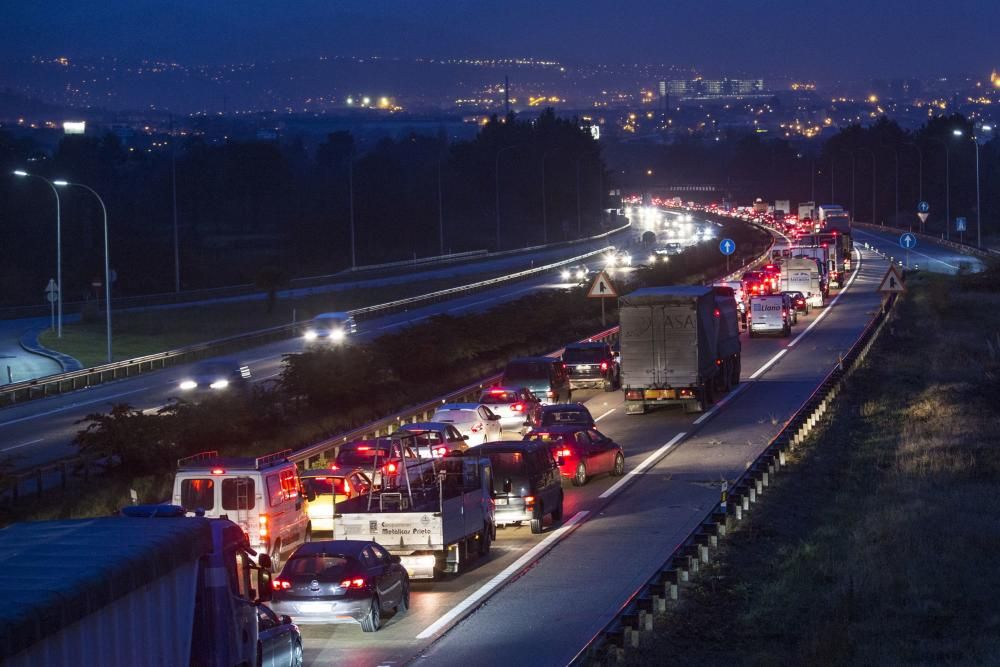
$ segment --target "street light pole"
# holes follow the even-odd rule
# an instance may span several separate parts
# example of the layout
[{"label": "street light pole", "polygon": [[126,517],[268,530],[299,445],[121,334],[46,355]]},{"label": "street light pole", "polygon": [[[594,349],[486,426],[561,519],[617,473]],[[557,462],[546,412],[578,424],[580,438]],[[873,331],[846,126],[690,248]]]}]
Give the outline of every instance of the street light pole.
[{"label": "street light pole", "polygon": [[112,349],[111,301],[111,287],[109,253],[108,220],[107,209],[103,200],[93,188],[83,184],[64,181],[55,181],[54,184],[61,187],[78,187],[88,191],[97,199],[101,207],[103,216],[104,256],[104,276],[107,342],[107,363],[113,362]]},{"label": "street light pole", "polygon": [[61,206],[59,193],[55,183],[44,177],[29,173],[22,170],[17,170],[12,173],[19,177],[33,177],[43,181],[50,187],[55,197],[56,205],[56,234],[57,256],[56,279],[56,297],[57,301],[56,306],[57,313],[56,320],[56,330],[57,338],[62,338],[63,305],[62,296],[63,287],[61,274],[62,270],[61,243]]},{"label": "street light pole", "polygon": [[951,223],[950,214],[950,147],[948,142],[938,137],[926,137],[930,141],[935,141],[941,144],[945,151],[945,162],[946,190],[945,194],[946,198],[946,213],[945,238],[950,240],[950,227]]},{"label": "street light pole", "polygon": [[[976,203],[977,225],[977,247],[981,249],[981,198],[980,175],[980,160],[979,156],[980,148],[980,136],[974,133],[971,137],[975,145],[976,186]],[[991,125],[983,125],[979,128],[982,132],[989,133],[993,129]],[[962,129],[954,129],[953,134],[960,137],[964,135]]]}]

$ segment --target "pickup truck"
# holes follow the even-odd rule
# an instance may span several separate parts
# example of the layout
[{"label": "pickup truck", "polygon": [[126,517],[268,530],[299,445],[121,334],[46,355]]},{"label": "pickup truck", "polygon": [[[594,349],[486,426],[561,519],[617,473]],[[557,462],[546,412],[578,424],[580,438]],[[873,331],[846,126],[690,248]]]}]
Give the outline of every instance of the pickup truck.
[{"label": "pickup truck", "polygon": [[368,494],[337,505],[334,526],[334,540],[373,540],[399,559],[412,579],[432,579],[444,573],[461,573],[467,560],[488,554],[496,530],[491,467],[487,458],[458,455],[434,459],[403,467],[404,473],[395,488],[370,489]]},{"label": "pickup truck", "polygon": [[617,357],[607,343],[597,342],[567,344],[564,350],[562,360],[567,370],[571,389],[594,387],[599,387],[608,392],[613,391],[619,388],[621,379],[620,368]]}]

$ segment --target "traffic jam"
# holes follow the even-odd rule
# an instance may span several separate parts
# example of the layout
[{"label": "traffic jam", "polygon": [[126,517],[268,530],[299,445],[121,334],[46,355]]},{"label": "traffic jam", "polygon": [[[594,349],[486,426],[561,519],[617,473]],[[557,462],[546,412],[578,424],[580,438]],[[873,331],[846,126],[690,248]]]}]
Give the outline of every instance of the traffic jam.
[{"label": "traffic jam", "polygon": [[[815,310],[824,308],[852,271],[850,218],[841,207],[826,205],[792,214],[757,204],[724,211],[717,206],[681,208],[741,218],[771,228],[777,240],[762,263],[714,284],[643,287],[619,296],[620,329],[600,338],[569,344],[556,355],[510,359],[498,383],[483,387],[476,402],[442,403],[428,420],[402,424],[388,436],[345,442],[323,466],[298,470],[289,450],[258,458],[224,458],[210,451],[179,461],[173,491],[173,504],[207,517],[227,517],[242,526],[255,553],[268,555],[274,573],[268,605],[279,618],[297,626],[318,626],[320,633],[305,632],[304,638],[321,641],[327,626],[346,624],[375,633],[411,608],[414,586],[425,592],[488,559],[493,543],[545,533],[561,526],[574,494],[597,478],[620,478],[626,474],[628,443],[603,430],[588,405],[621,405],[625,414],[636,415],[667,407],[702,414],[742,382],[741,347],[746,338],[790,336]],[[355,324],[334,313],[308,330],[308,344],[345,342]],[[606,257],[605,266],[623,268],[632,263],[631,254],[619,249]]]}]

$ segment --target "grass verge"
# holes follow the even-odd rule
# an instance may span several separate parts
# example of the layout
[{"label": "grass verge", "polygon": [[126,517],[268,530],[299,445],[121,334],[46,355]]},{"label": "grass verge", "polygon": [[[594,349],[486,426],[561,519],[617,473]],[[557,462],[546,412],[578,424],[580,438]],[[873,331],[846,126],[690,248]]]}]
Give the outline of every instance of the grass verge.
[{"label": "grass verge", "polygon": [[1000,586],[991,564],[1000,545],[997,493],[1000,476],[1000,419],[996,408],[1000,390],[1000,297],[995,273],[977,277],[915,276],[908,281],[909,291],[863,367],[855,375],[822,426],[790,459],[792,465],[726,542],[717,562],[683,593],[681,603],[657,621],[657,632],[642,650],[629,654],[629,665],[835,665],[996,664],[1000,653],[1000,615],[994,609]]}]

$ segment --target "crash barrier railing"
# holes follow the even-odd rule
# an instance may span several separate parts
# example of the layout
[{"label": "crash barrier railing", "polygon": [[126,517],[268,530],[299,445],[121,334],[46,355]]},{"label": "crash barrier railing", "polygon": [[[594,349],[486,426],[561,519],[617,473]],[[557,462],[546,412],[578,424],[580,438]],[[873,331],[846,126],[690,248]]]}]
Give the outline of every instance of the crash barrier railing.
[{"label": "crash barrier railing", "polygon": [[[861,228],[876,231],[897,233],[901,234],[907,232],[911,233],[919,239],[947,247],[962,253],[983,258],[995,258],[1000,257],[1000,251],[987,248],[978,248],[970,244],[957,242],[949,239],[940,238],[926,233],[914,232],[906,228],[902,228],[876,225],[868,223],[854,221],[852,224]],[[900,253],[906,252],[901,247]]]},{"label": "crash barrier railing", "polygon": [[[603,239],[630,227],[630,223],[609,231],[579,239],[544,245],[526,247],[491,253],[484,249],[375,265],[367,265],[331,274],[293,278],[281,292],[358,279],[359,275],[368,272],[418,265],[446,264],[477,258],[485,260],[521,253],[528,253],[550,248],[554,249]],[[137,308],[179,304],[195,305],[196,301],[230,297],[243,297],[265,293],[256,284],[247,283],[236,285],[143,295],[114,297],[113,306],[115,311]],[[51,307],[47,304],[16,306],[0,308],[0,319],[15,319],[27,317],[48,317]],[[79,312],[91,301],[64,301],[64,311],[68,313]]]},{"label": "crash barrier railing", "polygon": [[[182,347],[176,349],[80,370],[67,372],[0,386],[0,406],[9,405],[47,396],[72,391],[182,363],[186,363],[292,337],[306,324],[301,321]],[[434,303],[462,294],[470,294],[541,273],[609,251],[614,246],[606,246],[596,250],[541,266],[465,285],[348,311],[357,321],[407,310],[413,306]]]},{"label": "crash barrier railing", "polygon": [[648,580],[632,593],[610,622],[596,634],[576,656],[570,665],[599,664],[613,664],[623,661],[627,650],[641,647],[643,633],[648,634],[653,630],[654,615],[666,612],[668,601],[678,601],[681,587],[711,563],[712,552],[718,549],[720,540],[734,529],[773,481],[777,472],[787,464],[786,454],[800,445],[827,413],[842,390],[844,382],[867,356],[887,321],[896,298],[892,295],[868,324],[847,353],[843,355],[762,452],[732,484],[722,486],[721,499],[690,534],[680,543]]}]

